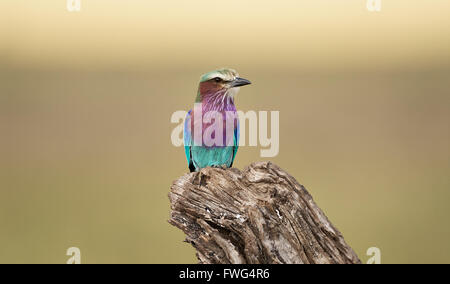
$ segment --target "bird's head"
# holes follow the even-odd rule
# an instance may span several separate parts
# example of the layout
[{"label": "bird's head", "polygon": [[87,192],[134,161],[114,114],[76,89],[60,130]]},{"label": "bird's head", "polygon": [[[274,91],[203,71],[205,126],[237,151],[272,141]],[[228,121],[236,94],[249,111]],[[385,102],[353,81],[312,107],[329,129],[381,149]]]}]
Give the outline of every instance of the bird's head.
[{"label": "bird's head", "polygon": [[235,70],[223,68],[221,69],[209,72],[201,76],[199,85],[198,94],[199,95],[197,99],[200,100],[206,96],[213,96],[218,94],[225,95],[232,97],[239,91],[239,87],[251,84],[249,80],[239,77],[239,74]]}]

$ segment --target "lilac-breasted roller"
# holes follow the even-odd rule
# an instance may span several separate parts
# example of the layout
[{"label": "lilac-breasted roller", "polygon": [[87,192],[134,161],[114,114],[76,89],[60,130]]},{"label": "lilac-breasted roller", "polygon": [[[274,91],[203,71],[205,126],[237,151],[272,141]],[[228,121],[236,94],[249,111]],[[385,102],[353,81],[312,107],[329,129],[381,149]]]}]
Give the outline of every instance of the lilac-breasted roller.
[{"label": "lilac-breasted roller", "polygon": [[239,145],[239,121],[237,111],[234,103],[235,95],[239,92],[239,87],[250,84],[251,82],[240,77],[236,71],[231,69],[220,69],[205,74],[201,77],[195,102],[194,108],[189,111],[185,120],[184,129],[184,144],[188,165],[191,172],[199,170],[206,167],[231,167],[235,158]]}]

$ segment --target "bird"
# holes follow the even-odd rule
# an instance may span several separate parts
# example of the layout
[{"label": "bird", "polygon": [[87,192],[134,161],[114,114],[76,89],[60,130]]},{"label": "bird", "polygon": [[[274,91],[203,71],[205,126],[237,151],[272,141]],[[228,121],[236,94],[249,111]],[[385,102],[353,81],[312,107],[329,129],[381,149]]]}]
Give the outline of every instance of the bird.
[{"label": "bird", "polygon": [[194,107],[187,113],[184,124],[183,135],[185,153],[190,172],[196,172],[203,168],[210,167],[230,168],[233,165],[239,145],[239,119],[235,104],[235,95],[239,92],[240,87],[251,84],[249,80],[239,77],[239,74],[233,69],[223,68],[201,75]]}]

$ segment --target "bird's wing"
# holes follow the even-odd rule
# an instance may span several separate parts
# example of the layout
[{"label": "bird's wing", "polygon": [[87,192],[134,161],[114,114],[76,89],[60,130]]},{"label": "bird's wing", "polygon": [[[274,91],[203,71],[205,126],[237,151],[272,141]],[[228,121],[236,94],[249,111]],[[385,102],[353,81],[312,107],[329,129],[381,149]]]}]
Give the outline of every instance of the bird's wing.
[{"label": "bird's wing", "polygon": [[233,155],[230,167],[231,167],[233,163],[239,146],[240,132],[239,119],[237,119],[237,126],[234,131],[234,142],[233,151]]},{"label": "bird's wing", "polygon": [[195,168],[193,164],[192,156],[191,151],[192,140],[191,129],[191,114],[192,110],[190,110],[187,114],[185,121],[183,135],[184,139],[184,143],[185,153],[190,171],[192,172]]}]

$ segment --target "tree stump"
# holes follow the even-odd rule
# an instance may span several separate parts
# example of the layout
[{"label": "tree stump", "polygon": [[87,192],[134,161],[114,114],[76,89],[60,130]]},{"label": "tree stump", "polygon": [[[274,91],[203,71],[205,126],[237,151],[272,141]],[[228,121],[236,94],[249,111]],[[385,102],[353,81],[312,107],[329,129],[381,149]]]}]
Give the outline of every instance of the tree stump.
[{"label": "tree stump", "polygon": [[186,174],[173,183],[169,195],[172,209],[170,223],[183,231],[186,235],[186,239],[197,251],[197,256],[200,262],[206,264],[235,264],[322,263],[356,264],[361,263],[354,251],[346,243],[341,233],[332,225],[304,187],[297,182],[293,177],[271,162],[256,162],[241,171],[235,168],[224,169],[218,168],[206,168],[198,172]]}]

